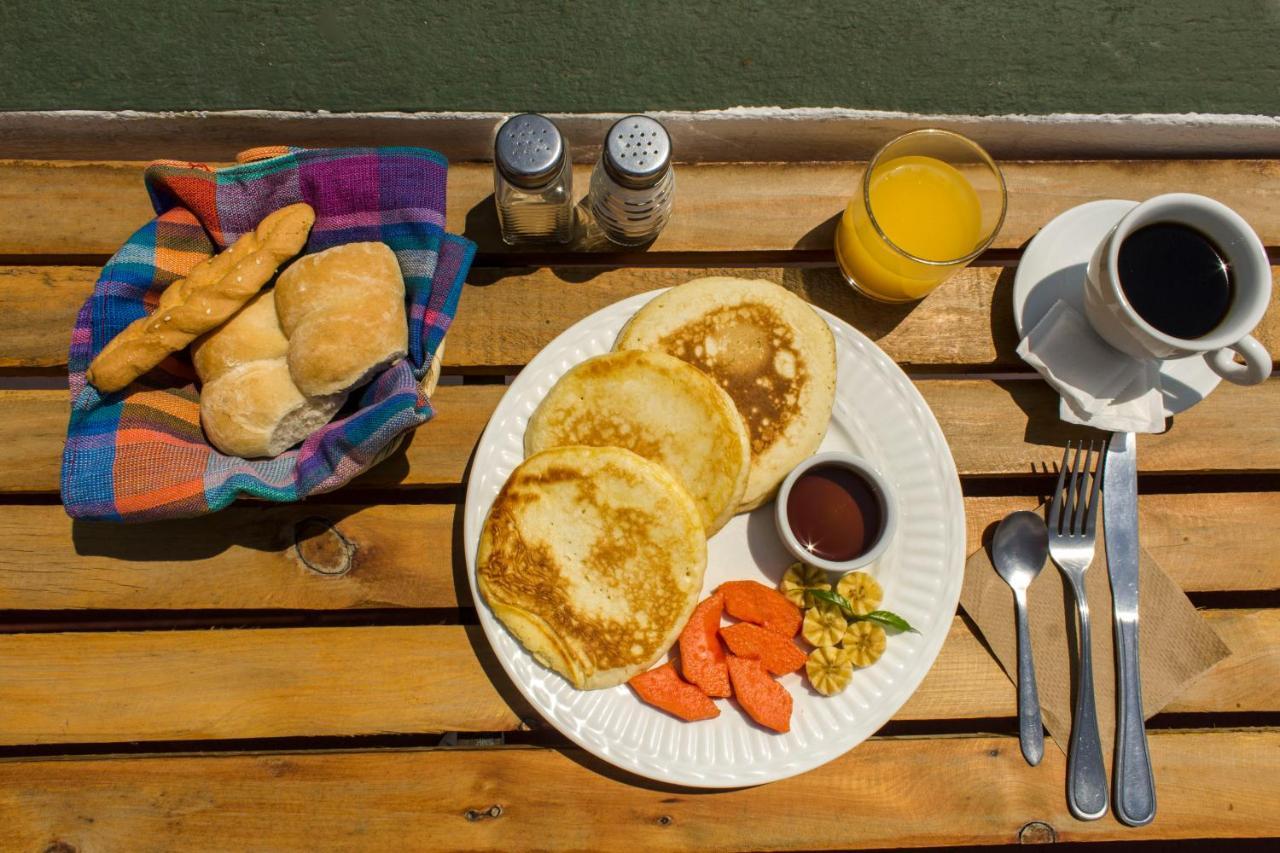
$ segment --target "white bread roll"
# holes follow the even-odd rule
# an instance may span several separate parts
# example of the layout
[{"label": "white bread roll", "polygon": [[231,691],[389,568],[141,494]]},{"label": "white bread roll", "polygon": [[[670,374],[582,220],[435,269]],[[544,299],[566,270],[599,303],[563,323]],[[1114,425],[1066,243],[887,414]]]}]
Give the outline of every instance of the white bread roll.
[{"label": "white bread roll", "polygon": [[192,360],[198,375],[207,382],[243,364],[264,359],[273,359],[286,357],[289,344],[282,331],[275,310],[273,293],[265,292],[257,295],[227,322],[217,329],[198,339],[192,347]]},{"label": "white bread roll", "polygon": [[408,336],[404,283],[395,254],[382,242],[344,244],[297,260],[280,275],[274,292],[281,328],[289,341],[288,366],[294,382],[303,394],[315,396],[345,392],[364,384],[379,372],[407,354]]},{"label": "white bread roll", "polygon": [[265,291],[254,298],[223,326],[199,338],[191,349],[194,364],[203,384],[200,402],[202,427],[211,443],[224,453],[245,458],[275,456],[309,436],[333,417],[345,400],[346,394],[306,397],[292,381],[287,361],[289,345],[278,324],[273,293]]},{"label": "white bread roll", "polygon": [[302,395],[292,381],[285,357],[247,362],[205,384],[201,398],[201,420],[206,434],[212,444],[224,453],[245,458],[276,456],[306,438],[329,421],[342,405],[346,395],[307,398]]}]

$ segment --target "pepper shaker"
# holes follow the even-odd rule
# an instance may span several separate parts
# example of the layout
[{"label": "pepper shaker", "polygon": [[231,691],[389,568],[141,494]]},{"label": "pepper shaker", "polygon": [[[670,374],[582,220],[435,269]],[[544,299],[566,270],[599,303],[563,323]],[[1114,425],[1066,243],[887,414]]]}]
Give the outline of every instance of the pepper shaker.
[{"label": "pepper shaker", "polygon": [[610,241],[623,246],[641,245],[653,241],[665,225],[671,213],[674,189],[674,175],[671,165],[671,141],[665,129],[656,119],[641,115],[631,115],[617,121],[608,131],[600,158],[592,173],[588,203],[596,221]]},{"label": "pepper shaker", "polygon": [[521,114],[509,118],[497,132],[494,160],[495,204],[503,241],[509,244],[524,242],[567,242],[573,238],[574,215],[571,166],[565,141],[556,125],[544,116],[533,114]]}]

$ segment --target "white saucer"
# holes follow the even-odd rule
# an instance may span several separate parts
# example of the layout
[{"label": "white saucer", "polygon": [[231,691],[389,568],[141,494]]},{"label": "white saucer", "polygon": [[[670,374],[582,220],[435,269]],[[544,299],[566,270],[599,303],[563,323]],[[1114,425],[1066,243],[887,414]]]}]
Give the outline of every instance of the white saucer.
[{"label": "white saucer", "polygon": [[[1096,246],[1126,213],[1139,203],[1126,200],[1100,200],[1079,205],[1064,212],[1045,225],[1029,243],[1016,270],[1013,292],[1014,319],[1020,338],[1024,337],[1059,299],[1084,315],[1084,283],[1087,265]],[[1182,412],[1204,399],[1221,381],[1201,354],[1184,358],[1161,360],[1160,374],[1166,417]]]}]

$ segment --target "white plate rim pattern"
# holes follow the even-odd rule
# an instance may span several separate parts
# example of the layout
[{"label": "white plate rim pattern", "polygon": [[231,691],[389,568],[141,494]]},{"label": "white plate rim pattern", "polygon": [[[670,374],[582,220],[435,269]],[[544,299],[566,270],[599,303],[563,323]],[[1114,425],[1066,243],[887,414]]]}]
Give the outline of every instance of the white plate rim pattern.
[{"label": "white plate rim pattern", "polygon": [[[877,664],[854,675],[858,688],[830,698],[811,695],[798,674],[782,678],[798,706],[813,710],[789,735],[767,734],[730,703],[722,703],[719,719],[688,724],[643,705],[625,685],[601,691],[576,691],[556,674],[538,665],[492,614],[476,587],[475,560],[481,526],[494,497],[509,473],[523,458],[523,431],[529,415],[561,374],[583,359],[610,350],[618,332],[635,311],[665,290],[656,290],[623,299],[577,322],[544,347],[511,383],[480,438],[468,480],[463,523],[464,547],[469,584],[485,634],[504,671],[527,701],[562,734],[593,755],[624,770],[659,782],[701,788],[726,788],[760,784],[797,775],[839,757],[879,729],[908,700],[932,666],[952,624],[963,578],[965,540],[964,505],[955,464],[935,416],[905,373],[868,338],[844,321],[814,306],[833,331],[837,344],[837,396],[832,426],[838,433],[869,415],[857,407],[847,385],[856,371],[912,428],[864,430],[852,441],[877,466],[891,463],[885,444],[916,441],[922,454],[901,482],[889,477],[901,497],[905,485],[918,494],[934,493],[908,512],[886,557],[901,575],[913,578],[898,600],[885,601],[920,627],[920,633],[891,636],[888,650]],[[712,539],[710,551],[729,533],[740,516]],[[920,541],[905,542],[908,530],[923,530]],[[607,735],[610,724],[627,733],[626,739]],[[937,503],[931,516],[922,511],[931,500]],[[706,589],[714,576],[709,559]],[[773,512],[771,503],[756,513]]]}]

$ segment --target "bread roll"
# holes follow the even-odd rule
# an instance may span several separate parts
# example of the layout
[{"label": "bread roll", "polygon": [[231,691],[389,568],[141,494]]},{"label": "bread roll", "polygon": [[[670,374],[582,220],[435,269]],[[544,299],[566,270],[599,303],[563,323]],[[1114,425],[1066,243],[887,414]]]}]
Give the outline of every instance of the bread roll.
[{"label": "bread roll", "polygon": [[289,341],[288,365],[295,384],[307,396],[327,395],[348,391],[369,381],[373,376],[408,353],[408,334],[404,283],[395,254],[381,241],[341,245],[297,260],[280,275],[274,293],[281,327]]},{"label": "bread roll", "polygon": [[218,329],[199,338],[190,351],[197,374],[207,382],[245,363],[267,359],[286,358],[289,344],[280,327],[274,304],[274,295],[269,291],[257,295],[229,321]]},{"label": "bread roll", "polygon": [[276,317],[274,293],[262,292],[220,328],[200,338],[192,347],[193,362],[203,383],[200,402],[202,425],[210,442],[223,453],[246,458],[275,456],[301,441],[330,420],[345,401],[346,394],[311,397],[304,396],[292,380],[286,359],[289,346]]},{"label": "bread roll", "polygon": [[104,393],[116,392],[158,365],[166,356],[187,346],[199,335],[218,327],[268,283],[281,263],[297,254],[303,248],[315,217],[314,210],[303,202],[273,212],[261,221],[254,231],[242,235],[230,248],[196,265],[185,279],[176,280],[164,290],[154,312],[131,323],[105,346],[88,368],[87,380]]}]

